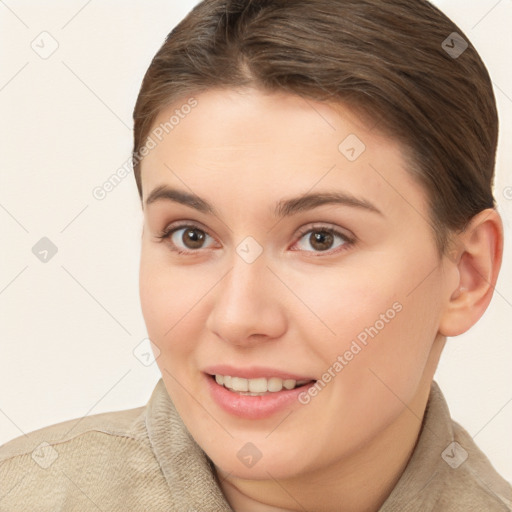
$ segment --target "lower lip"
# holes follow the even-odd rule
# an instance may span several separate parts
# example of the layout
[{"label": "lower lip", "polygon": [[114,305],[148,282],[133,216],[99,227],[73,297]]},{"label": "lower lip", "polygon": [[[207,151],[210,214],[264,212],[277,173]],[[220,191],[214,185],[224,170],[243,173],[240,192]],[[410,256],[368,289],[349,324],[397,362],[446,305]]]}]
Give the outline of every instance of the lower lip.
[{"label": "lower lip", "polygon": [[298,401],[298,396],[309,389],[315,382],[310,383],[291,390],[284,389],[278,392],[270,392],[265,395],[256,396],[244,395],[229,390],[223,386],[218,384],[210,375],[205,374],[208,388],[214,401],[225,411],[236,416],[249,419],[260,419],[267,418],[290,405]]}]

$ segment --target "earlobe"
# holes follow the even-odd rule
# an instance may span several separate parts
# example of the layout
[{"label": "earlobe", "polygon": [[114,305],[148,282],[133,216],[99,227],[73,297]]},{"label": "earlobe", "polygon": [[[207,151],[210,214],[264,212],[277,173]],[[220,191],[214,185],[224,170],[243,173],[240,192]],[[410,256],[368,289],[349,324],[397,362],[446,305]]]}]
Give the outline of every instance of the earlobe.
[{"label": "earlobe", "polygon": [[456,265],[460,279],[455,290],[448,290],[449,298],[440,321],[439,332],[444,336],[456,336],[465,332],[478,321],[487,308],[492,298],[502,261],[503,245],[503,228],[501,218],[497,211],[493,209],[486,209],[473,217],[466,229],[458,237],[457,243],[460,248],[458,258],[448,261],[446,265]]}]

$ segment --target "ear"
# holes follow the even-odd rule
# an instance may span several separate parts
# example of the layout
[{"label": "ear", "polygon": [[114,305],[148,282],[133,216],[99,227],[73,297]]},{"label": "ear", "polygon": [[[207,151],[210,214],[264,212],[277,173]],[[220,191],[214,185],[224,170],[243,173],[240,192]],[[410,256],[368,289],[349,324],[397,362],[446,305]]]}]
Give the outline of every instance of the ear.
[{"label": "ear", "polygon": [[458,249],[448,260],[447,265],[457,269],[459,277],[455,287],[448,291],[449,297],[440,321],[439,333],[444,336],[456,336],[465,332],[479,320],[487,308],[492,298],[502,261],[503,245],[503,227],[501,217],[495,209],[486,209],[474,216],[464,231],[457,235],[455,242]]}]

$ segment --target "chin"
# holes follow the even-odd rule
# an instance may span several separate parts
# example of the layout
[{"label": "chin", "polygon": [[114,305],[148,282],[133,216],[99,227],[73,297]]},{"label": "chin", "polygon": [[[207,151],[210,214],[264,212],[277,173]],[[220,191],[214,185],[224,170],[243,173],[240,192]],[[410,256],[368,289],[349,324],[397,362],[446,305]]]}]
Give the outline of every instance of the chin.
[{"label": "chin", "polygon": [[[304,443],[297,441],[297,445],[283,447],[277,438],[260,442],[243,441],[239,439],[231,439],[231,443],[211,443],[211,447],[200,442],[201,447],[219,470],[225,475],[235,478],[251,480],[266,480],[274,478],[281,480],[289,479],[314,470],[312,462],[304,458]],[[314,458],[318,461],[318,457]]]},{"label": "chin", "polygon": [[[248,480],[267,480],[271,479],[284,480],[290,479],[299,476],[305,470],[298,471],[297,467],[293,467],[293,463],[283,461],[276,458],[265,461],[263,457],[251,467],[246,467],[237,460],[235,462],[232,457],[221,456],[219,462],[213,461],[216,467],[221,471],[223,475],[229,475],[229,478],[234,478]],[[296,452],[296,457],[298,457],[300,452]]]}]

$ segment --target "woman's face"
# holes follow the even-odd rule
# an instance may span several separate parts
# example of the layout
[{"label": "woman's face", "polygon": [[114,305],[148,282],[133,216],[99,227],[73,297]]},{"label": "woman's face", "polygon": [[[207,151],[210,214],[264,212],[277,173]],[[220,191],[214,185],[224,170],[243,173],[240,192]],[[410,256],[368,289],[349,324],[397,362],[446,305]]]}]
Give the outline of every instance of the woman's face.
[{"label": "woman's face", "polygon": [[[220,469],[245,479],[284,478],[309,473],[347,458],[367,446],[401,418],[420,391],[428,388],[437,360],[433,348],[444,306],[451,293],[443,260],[439,261],[428,217],[426,195],[408,173],[399,145],[363,123],[353,111],[285,94],[266,95],[254,89],[240,90],[211,90],[163,110],[156,121],[142,169],[144,221],[140,275],[141,304],[150,339],[160,351],[157,361],[167,390],[191,435]],[[225,385],[255,392],[270,388],[265,394],[250,395],[227,389]],[[286,389],[303,381],[309,382],[297,389]],[[211,375],[223,375],[218,384]],[[168,238],[157,238],[167,230]]]}]

